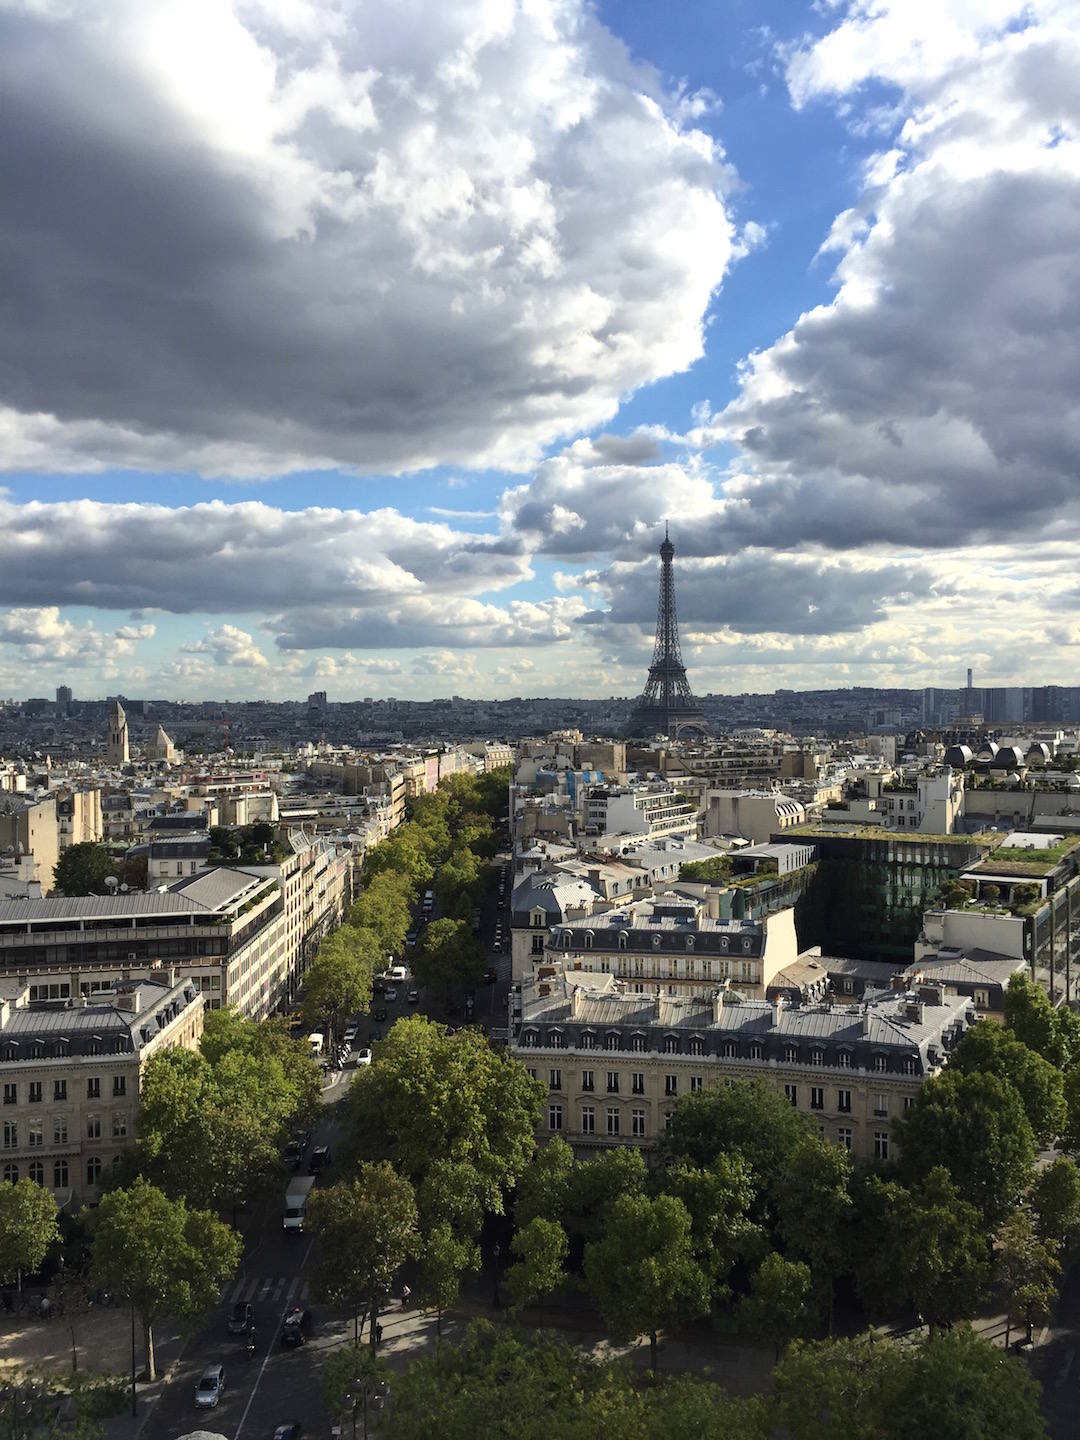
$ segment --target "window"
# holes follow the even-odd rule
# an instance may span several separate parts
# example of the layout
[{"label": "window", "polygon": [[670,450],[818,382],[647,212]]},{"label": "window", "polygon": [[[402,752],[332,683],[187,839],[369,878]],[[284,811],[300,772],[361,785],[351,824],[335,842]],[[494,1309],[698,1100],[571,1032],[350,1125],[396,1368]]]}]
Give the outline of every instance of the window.
[{"label": "window", "polygon": [[797,1108],[798,1101],[797,1094],[797,1085],[785,1083],[784,1088],[785,1098],[789,1101],[790,1105]]},{"label": "window", "polygon": [[837,1110],[841,1113],[850,1113],[851,1109],[851,1093],[850,1089],[837,1089]]},{"label": "window", "polygon": [[751,1042],[748,1052],[750,1060],[761,1060],[763,1052],[760,1042]]},{"label": "window", "polygon": [[42,1082],[38,1081],[30,1081],[28,1087],[28,1103],[33,1104],[38,1103],[42,1103]]},{"label": "window", "polygon": [[631,1043],[631,1050],[640,1053],[645,1051],[646,1047],[646,1038],[644,1034],[636,1033],[632,1036]]},{"label": "window", "polygon": [[548,1118],[549,1130],[553,1132],[558,1132],[562,1130],[563,1114],[563,1107],[559,1104],[551,1104],[548,1109]]},{"label": "window", "polygon": [[28,1145],[32,1148],[43,1146],[44,1140],[43,1120],[38,1119],[31,1119],[28,1124]]},{"label": "window", "polygon": [[618,951],[625,951],[628,946],[628,936],[626,932],[620,932],[618,936]]},{"label": "window", "polygon": [[53,1170],[53,1189],[67,1187],[69,1183],[68,1163],[66,1159],[58,1159],[54,1161]]},{"label": "window", "polygon": [[535,1081],[537,1078],[537,1072],[535,1067],[527,1067],[527,1073],[529,1078]]},{"label": "window", "polygon": [[5,1083],[3,1086],[3,1105],[15,1105],[17,1102],[17,1085],[13,1083]]},{"label": "window", "polygon": [[911,1075],[916,1074],[918,1070],[918,1065],[915,1057],[909,1056],[904,1059],[902,1067],[904,1074]]},{"label": "window", "polygon": [[561,1031],[555,1030],[549,1031],[548,1042],[550,1048],[563,1048],[563,1036]]},{"label": "window", "polygon": [[679,1053],[679,1042],[677,1037],[673,1035],[667,1035],[664,1039],[664,1052],[668,1054]]},{"label": "window", "polygon": [[[536,1030],[527,1030],[522,1032],[522,1043],[525,1048],[535,1048],[538,1043],[538,1036]],[[89,1084],[94,1082],[87,1082]]]},{"label": "window", "polygon": [[591,1135],[595,1133],[595,1109],[591,1106],[584,1106],[581,1112],[581,1132],[586,1135]]},{"label": "window", "polygon": [[607,1072],[607,1093],[619,1093],[619,1072]]},{"label": "window", "polygon": [[840,1127],[837,1132],[837,1142],[841,1147],[850,1152],[852,1148],[852,1131],[850,1128]]},{"label": "window", "polygon": [[985,1009],[989,1007],[989,995],[987,990],[981,989],[976,989],[974,993],[974,998],[975,1006],[980,1009]]},{"label": "window", "polygon": [[37,1184],[43,1185],[44,1181],[44,1169],[41,1161],[31,1161],[28,1167],[28,1177]]},{"label": "window", "polygon": [[697,1093],[703,1089],[703,1077],[692,1075],[690,1078],[690,1093]]},{"label": "window", "polygon": [[905,1096],[903,1099],[903,1109],[906,1111],[910,1109],[915,1105],[917,1096]]},{"label": "window", "polygon": [[87,1129],[86,1133],[88,1139],[99,1139],[101,1135],[101,1119],[99,1114],[91,1113],[87,1115]]},{"label": "window", "polygon": [[17,1122],[11,1121],[3,1122],[2,1141],[4,1149],[13,1149],[18,1148],[18,1127]]},{"label": "window", "polygon": [[549,1090],[562,1090],[562,1081],[561,1070],[553,1068],[549,1070]]},{"label": "window", "polygon": [[606,1112],[607,1135],[610,1137],[617,1137],[620,1133],[620,1113],[618,1109],[613,1107],[609,1107]]},{"label": "window", "polygon": [[531,936],[531,954],[542,954],[544,949],[544,936],[535,934]]},{"label": "window", "polygon": [[886,1071],[888,1067],[887,1056],[883,1054],[875,1054],[874,1059],[874,1070],[880,1072]]},{"label": "window", "polygon": [[819,1066],[824,1063],[824,1051],[820,1048],[814,1047],[810,1053],[810,1064]]},{"label": "window", "polygon": [[645,1093],[644,1080],[644,1072],[632,1072],[632,1094],[641,1095]]},{"label": "window", "polygon": [[632,1137],[641,1139],[645,1137],[645,1111],[642,1109],[635,1109],[631,1111],[632,1131]]},{"label": "window", "polygon": [[875,1130],[873,1135],[874,1141],[874,1159],[881,1161],[887,1161],[889,1157],[889,1139],[887,1131]]},{"label": "window", "polygon": [[96,1156],[88,1157],[86,1169],[86,1181],[88,1186],[95,1186],[99,1184],[102,1170],[102,1163],[100,1158]]},{"label": "window", "polygon": [[842,1050],[837,1053],[837,1064],[839,1068],[851,1068],[852,1058],[850,1052]]},{"label": "window", "polygon": [[67,1098],[67,1083],[66,1079],[56,1079],[54,1082],[54,1102],[66,1102]]},{"label": "window", "polygon": [[608,1051],[614,1051],[620,1049],[620,1035],[616,1032],[609,1032],[605,1037],[604,1048]]},{"label": "window", "polygon": [[698,1036],[694,1036],[690,1038],[688,1045],[688,1053],[693,1056],[700,1056],[704,1054],[704,1043],[702,1037]]},{"label": "window", "polygon": [[54,1124],[53,1145],[66,1145],[68,1142],[68,1122],[66,1117],[57,1115],[54,1119]]},{"label": "window", "polygon": [[881,1092],[876,1092],[873,1097],[873,1114],[875,1118],[883,1118],[887,1116],[889,1112],[889,1098],[887,1093]]},{"label": "window", "polygon": [[652,945],[654,949],[659,949],[661,942],[661,937],[658,935],[654,935],[652,938]]},{"label": "window", "polygon": [[667,1074],[665,1077],[665,1095],[669,1096],[673,1096],[677,1094],[678,1076],[673,1074]]},{"label": "window", "polygon": [[96,1077],[87,1079],[87,1099],[100,1099],[101,1095],[101,1084],[100,1077]]},{"label": "window", "polygon": [[797,1063],[799,1058],[798,1046],[788,1045],[785,1049],[784,1055],[785,1063],[792,1064]]},{"label": "window", "polygon": [[583,1030],[580,1036],[580,1048],[586,1050],[592,1050],[596,1048],[596,1038],[595,1033],[590,1030]]},{"label": "window", "polygon": [[665,1134],[670,1134],[674,1125],[674,1117],[673,1112],[669,1111],[664,1114],[664,1126]]},{"label": "window", "polygon": [[723,1050],[723,1054],[725,1058],[737,1058],[738,1054],[738,1046],[737,1042],[728,1040],[724,1043]]},{"label": "window", "polygon": [[590,1092],[594,1090],[594,1073],[591,1069],[581,1071],[581,1090]]}]

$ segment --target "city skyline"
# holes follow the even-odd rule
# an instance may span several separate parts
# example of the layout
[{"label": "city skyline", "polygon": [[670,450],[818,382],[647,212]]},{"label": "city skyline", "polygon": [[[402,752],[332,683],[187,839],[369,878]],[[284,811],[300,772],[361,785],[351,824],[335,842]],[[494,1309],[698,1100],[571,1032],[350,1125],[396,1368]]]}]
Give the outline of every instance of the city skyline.
[{"label": "city skyline", "polygon": [[389,26],[372,5],[115,2],[52,10],[0,4],[0,72],[19,160],[3,183],[7,259],[0,347],[0,695],[142,695],[287,699],[325,688],[340,698],[640,694],[654,644],[657,548],[668,520],[676,547],[683,656],[697,695],[856,686],[960,688],[968,665],[987,686],[1072,685],[1077,675],[1076,345],[1080,24],[1057,0],[805,5],[683,3],[399,4]]}]

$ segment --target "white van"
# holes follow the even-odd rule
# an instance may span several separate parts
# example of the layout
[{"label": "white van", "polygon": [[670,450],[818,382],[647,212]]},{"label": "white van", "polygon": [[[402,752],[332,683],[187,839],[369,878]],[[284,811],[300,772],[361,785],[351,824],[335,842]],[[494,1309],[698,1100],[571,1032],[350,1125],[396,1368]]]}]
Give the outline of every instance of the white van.
[{"label": "white van", "polygon": [[408,972],[406,967],[402,965],[394,965],[389,970],[386,977],[389,982],[393,984],[406,982],[408,976]]},{"label": "white van", "polygon": [[310,1053],[314,1059],[322,1055],[324,1044],[324,1035],[320,1032],[313,1032],[308,1037],[308,1041]]}]

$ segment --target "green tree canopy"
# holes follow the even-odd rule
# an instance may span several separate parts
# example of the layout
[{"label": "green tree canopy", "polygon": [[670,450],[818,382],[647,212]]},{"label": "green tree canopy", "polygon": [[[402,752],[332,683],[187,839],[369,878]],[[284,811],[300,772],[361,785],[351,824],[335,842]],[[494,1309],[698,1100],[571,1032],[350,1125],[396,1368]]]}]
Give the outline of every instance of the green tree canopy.
[{"label": "green tree canopy", "polygon": [[519,1258],[506,1273],[505,1281],[515,1307],[520,1308],[557,1289],[565,1278],[565,1267],[569,1252],[568,1240],[562,1225],[538,1215],[515,1233],[511,1245],[512,1252]]},{"label": "green tree canopy", "polygon": [[1039,1386],[1016,1360],[963,1327],[904,1346],[885,1340],[851,1339],[794,1343],[774,1372],[777,1419],[793,1440],[943,1440],[1046,1440],[1045,1427],[1039,1412]]},{"label": "green tree canopy", "polygon": [[586,1289],[614,1340],[625,1343],[647,1333],[650,1341],[651,1369],[656,1371],[658,1331],[698,1317],[709,1309],[710,1289],[708,1277],[694,1257],[691,1233],[691,1217],[681,1200],[667,1194],[650,1199],[642,1195],[622,1195],[609,1210],[602,1236],[585,1247],[584,1272]]},{"label": "green tree canopy", "polygon": [[1080,1232],[1080,1171],[1069,1157],[1059,1156],[1037,1174],[1031,1190],[1031,1200],[1036,1216],[1036,1227],[1040,1240],[1053,1240],[1064,1246],[1071,1246]]},{"label": "green tree canopy", "polygon": [[35,1271],[42,1262],[50,1246],[59,1238],[58,1209],[52,1194],[27,1177],[16,1182],[0,1182],[0,1283],[20,1282],[23,1275]]},{"label": "green tree canopy", "polygon": [[109,894],[110,887],[106,884],[107,877],[117,877],[117,866],[106,845],[94,842],[85,842],[72,845],[62,852],[54,868],[53,881],[54,889],[69,897]]},{"label": "green tree canopy", "polygon": [[382,960],[403,954],[408,932],[411,926],[409,879],[388,868],[379,872],[372,877],[350,909],[348,921],[351,926],[372,932],[377,938]]},{"label": "green tree canopy", "polygon": [[917,1182],[938,1166],[946,1167],[960,1196],[976,1206],[989,1224],[997,1224],[1013,1207],[1032,1179],[1035,1140],[1019,1094],[1012,1083],[982,1072],[966,1075],[949,1071],[925,1081],[914,1106],[894,1125],[901,1148],[901,1174],[907,1183]]},{"label": "green tree canopy", "polygon": [[371,1344],[375,1343],[375,1319],[403,1262],[418,1251],[417,1210],[413,1186],[387,1163],[360,1165],[356,1178],[312,1193],[308,1211],[312,1228],[320,1241],[319,1258],[315,1273],[316,1289],[326,1300],[351,1307],[355,1315],[366,1305],[371,1317]]},{"label": "green tree canopy", "polygon": [[514,1200],[514,1218],[519,1229],[524,1229],[533,1219],[541,1217],[564,1226],[569,1215],[571,1187],[575,1171],[575,1160],[571,1146],[558,1135],[535,1151],[532,1161],[519,1177]]},{"label": "green tree canopy", "polygon": [[1015,1038],[1053,1065],[1060,1068],[1070,1061],[1065,1031],[1059,1012],[1055,1010],[1046,994],[1026,974],[1018,973],[1012,976],[1004,993],[1004,1009],[1005,1025]]},{"label": "green tree canopy", "polygon": [[422,1298],[436,1309],[436,1336],[441,1336],[442,1313],[457,1301],[463,1276],[466,1272],[479,1270],[481,1262],[480,1247],[472,1240],[459,1236],[447,1222],[439,1222],[425,1234],[420,1250],[420,1266],[419,1287]]},{"label": "green tree canopy", "polygon": [[571,1172],[567,1201],[567,1228],[572,1234],[589,1239],[594,1238],[603,1230],[612,1207],[622,1196],[641,1196],[646,1187],[647,1169],[641,1151],[634,1147],[619,1146],[603,1152],[592,1160],[576,1163]]},{"label": "green tree canopy", "polygon": [[867,1176],[857,1194],[858,1219],[855,1226],[855,1268],[859,1293],[869,1312],[877,1317],[895,1310],[912,1310],[936,1328],[973,1315],[986,1297],[990,1276],[984,1224],[980,1210],[959,1196],[945,1167],[936,1167],[910,1189],[876,1175]]},{"label": "green tree canopy", "polygon": [[1013,1319],[1021,1319],[1026,1326],[1028,1342],[1032,1337],[1033,1323],[1048,1318],[1056,1296],[1056,1278],[1061,1268],[1057,1259],[1058,1241],[1039,1239],[1031,1215],[1025,1210],[1015,1210],[1006,1220],[997,1233],[996,1266],[1006,1294],[1006,1348],[1009,1341],[1009,1327]]},{"label": "green tree canopy", "polygon": [[87,1218],[91,1236],[90,1271],[93,1283],[131,1303],[144,1328],[148,1379],[156,1379],[153,1332],[154,1323],[165,1314],[192,1320],[218,1303],[220,1285],[237,1268],[242,1248],[239,1236],[207,1211],[188,1208],[183,1200],[170,1200],[163,1192],[140,1178],[127,1188],[108,1192]]},{"label": "green tree canopy", "polygon": [[321,943],[317,955],[305,974],[303,1011],[306,1024],[313,1025],[328,1021],[330,1033],[328,1039],[332,1044],[343,1029],[342,1022],[351,1015],[368,1008],[371,999],[373,978],[382,958],[378,939],[374,931],[343,925],[328,935]]},{"label": "green tree canopy", "polygon": [[721,1155],[704,1169],[684,1161],[674,1164],[663,1173],[661,1180],[664,1191],[677,1197],[684,1203],[691,1217],[694,1254],[710,1278],[714,1300],[726,1298],[730,1292],[728,1280],[734,1266],[759,1251],[765,1241],[761,1229],[748,1218],[755,1191],[749,1166],[740,1155]]},{"label": "green tree canopy", "polygon": [[477,983],[483,971],[485,957],[483,949],[474,938],[469,920],[444,918],[434,921],[427,927],[422,940],[413,955],[412,970],[421,985],[438,991],[447,1001],[463,990]]},{"label": "green tree canopy", "polygon": [[801,1261],[790,1261],[771,1251],[764,1259],[752,1277],[749,1293],[740,1300],[738,1311],[741,1325],[757,1342],[772,1344],[776,1360],[789,1342],[804,1332],[809,1318],[809,1302],[813,1283],[810,1268]]},{"label": "green tree canopy", "polygon": [[484,1208],[501,1214],[504,1190],[512,1189],[531,1159],[545,1092],[513,1056],[493,1050],[482,1035],[470,1028],[448,1037],[445,1028],[416,1015],[397,1022],[381,1046],[375,1062],[358,1073],[342,1106],[345,1132],[353,1154],[363,1160],[387,1160],[416,1184],[421,1184],[436,1161],[446,1160],[471,1166],[479,1178]]},{"label": "green tree canopy", "polygon": [[664,1152],[672,1158],[684,1158],[701,1167],[707,1167],[721,1154],[738,1153],[746,1162],[760,1189],[768,1190],[785,1169],[793,1149],[808,1134],[812,1133],[807,1115],[793,1108],[784,1096],[765,1079],[734,1079],[731,1084],[717,1085],[680,1098],[672,1109],[672,1126],[664,1141]]},{"label": "green tree canopy", "polygon": [[433,879],[434,867],[429,852],[436,846],[433,838],[426,833],[424,827],[416,825],[403,825],[367,853],[364,864],[364,882],[368,885],[376,874],[388,870],[406,879],[414,896]]},{"label": "green tree canopy", "polygon": [[979,1072],[992,1074],[1012,1084],[1020,1095],[1028,1119],[1038,1144],[1047,1145],[1064,1129],[1066,1115],[1063,1078],[1059,1069],[1001,1025],[984,1018],[966,1032],[950,1058],[949,1070],[964,1074]]},{"label": "green tree canopy", "polygon": [[815,1135],[803,1137],[790,1153],[785,1171],[774,1181],[773,1194],[779,1234],[790,1251],[809,1265],[818,1297],[831,1327],[835,1280],[847,1257],[845,1225],[851,1208],[850,1186],[853,1162],[846,1150]]}]

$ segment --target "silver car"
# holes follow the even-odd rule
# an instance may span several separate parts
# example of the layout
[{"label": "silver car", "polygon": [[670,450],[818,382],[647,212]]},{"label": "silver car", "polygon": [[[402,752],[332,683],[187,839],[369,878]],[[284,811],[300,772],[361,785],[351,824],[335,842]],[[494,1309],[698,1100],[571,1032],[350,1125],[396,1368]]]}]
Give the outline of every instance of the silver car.
[{"label": "silver car", "polygon": [[225,1389],[226,1382],[224,1365],[208,1366],[203,1372],[195,1388],[195,1405],[200,1408],[216,1408]]}]

